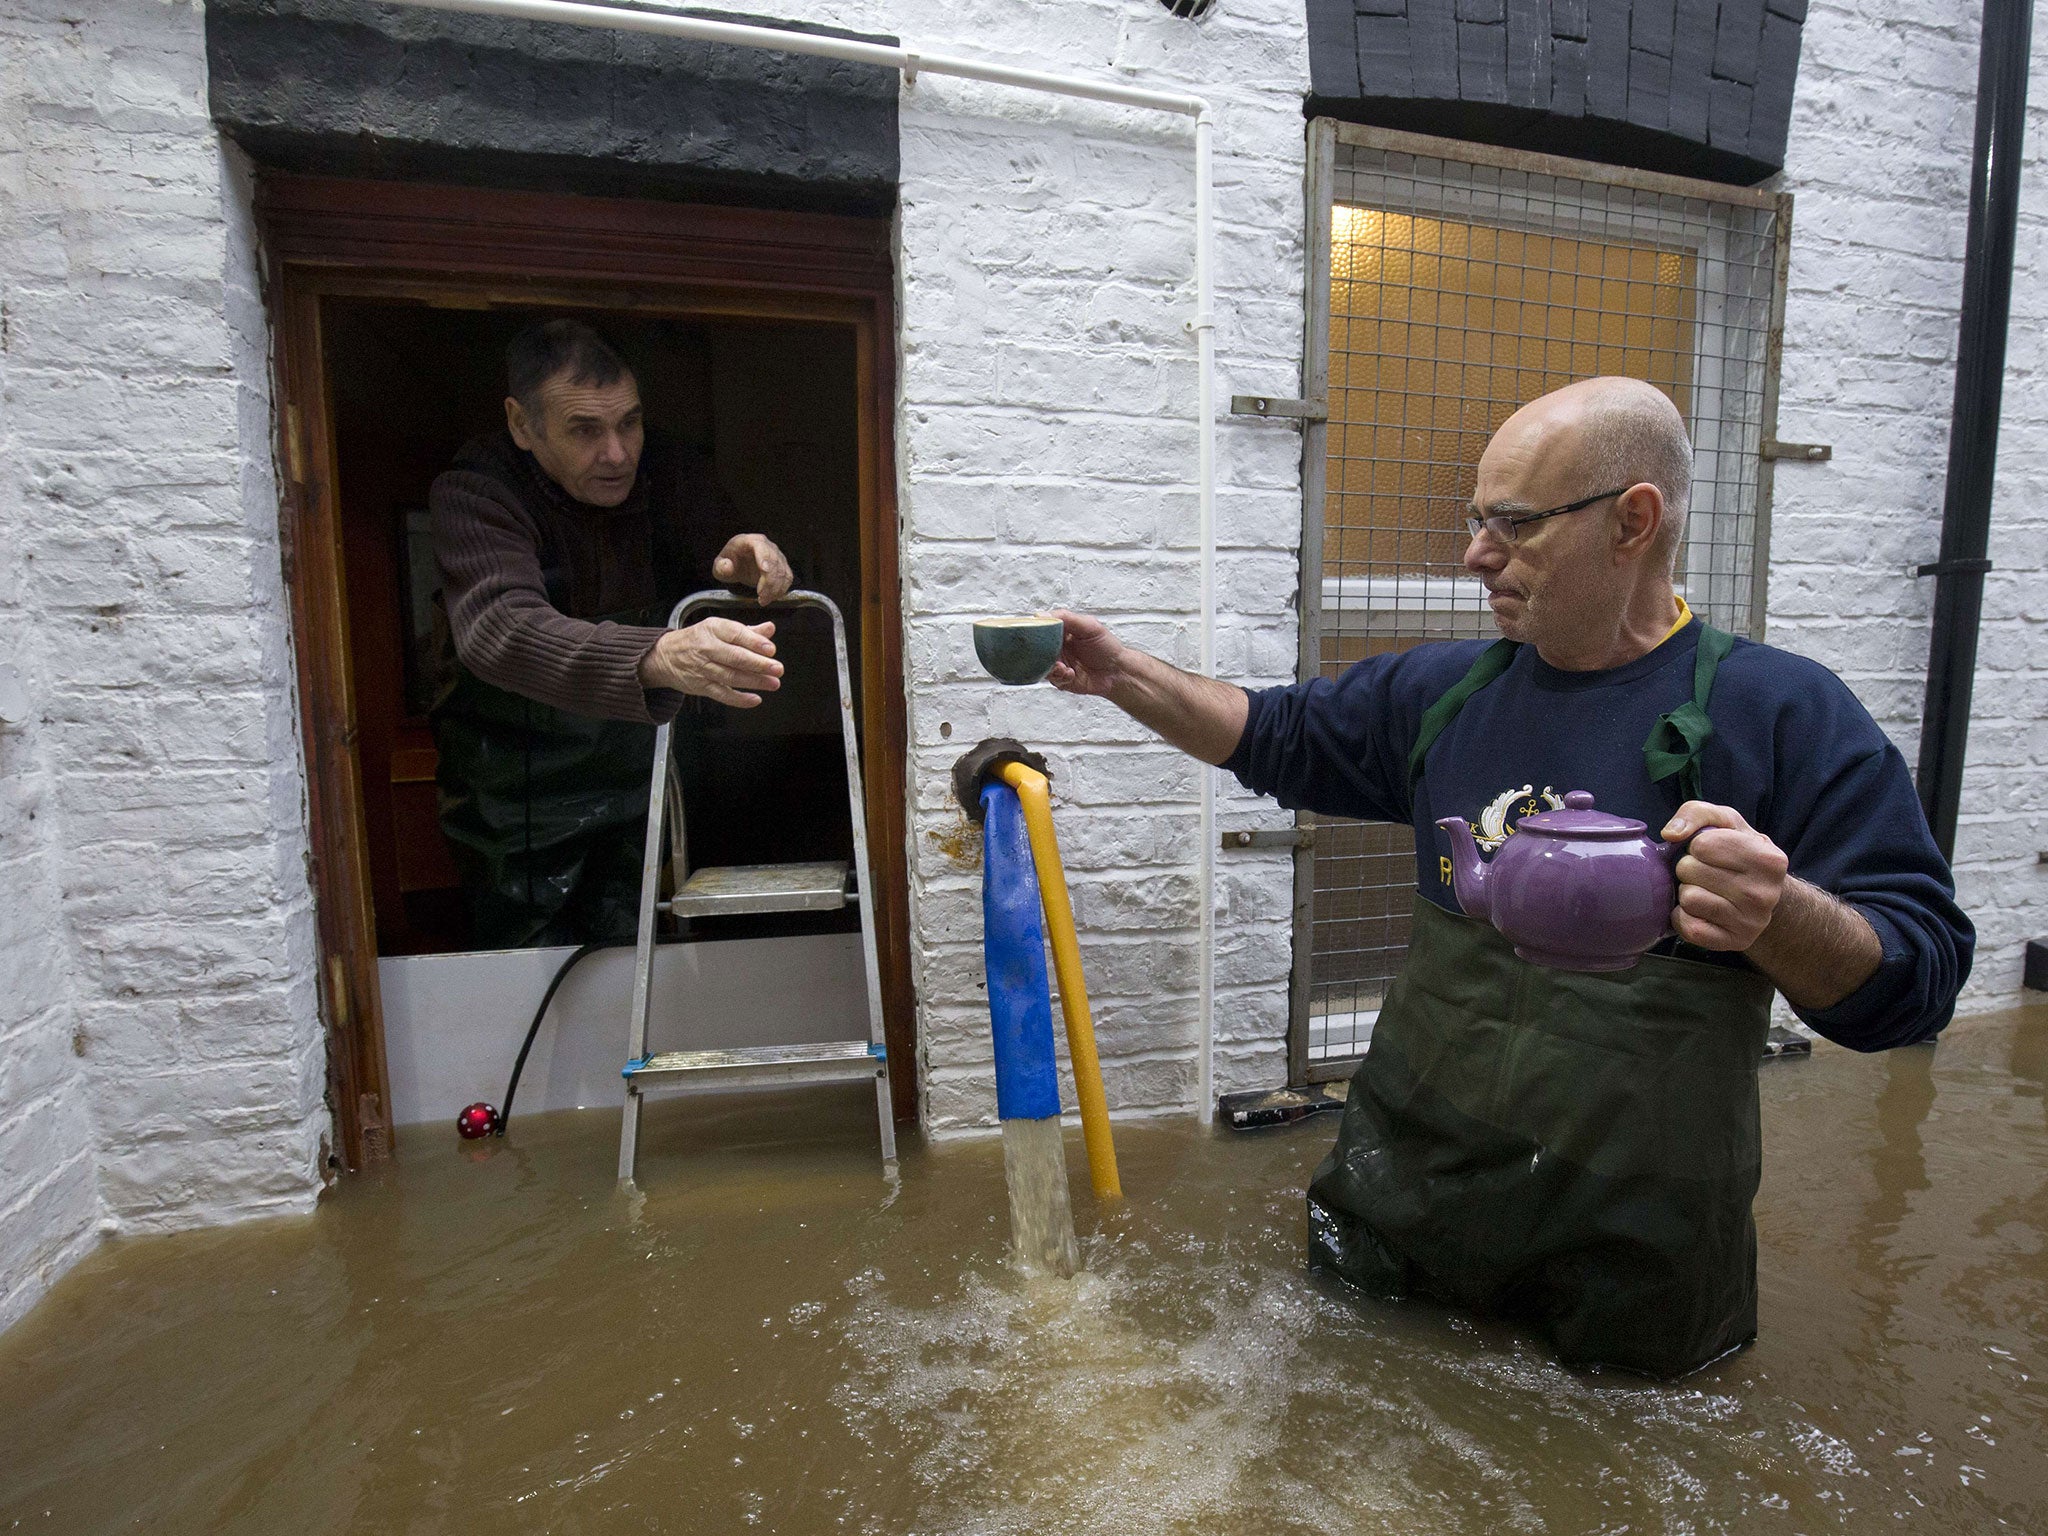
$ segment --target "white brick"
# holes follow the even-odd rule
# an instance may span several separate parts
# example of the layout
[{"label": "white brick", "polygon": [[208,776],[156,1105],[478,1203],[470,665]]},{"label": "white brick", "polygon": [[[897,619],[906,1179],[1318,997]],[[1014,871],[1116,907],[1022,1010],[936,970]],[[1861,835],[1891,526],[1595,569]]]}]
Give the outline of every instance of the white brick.
[{"label": "white brick", "polygon": [[[1772,543],[1769,638],[1834,667],[1910,756],[1916,747],[1923,701],[1933,583],[1912,578],[1910,566],[1936,557],[1947,454],[1977,68],[1978,10],[1888,0],[1880,13],[1816,3],[1805,26],[1785,184],[1797,195],[1779,436],[1835,442],[1831,465],[1779,468]],[[2048,646],[2039,627],[2039,580],[1994,577],[1987,583],[1956,866],[1959,898],[1980,929],[1979,959],[1961,1005],[1964,1012],[2018,1001],[2017,941],[2048,931],[2048,883],[2017,861],[2048,841],[2048,741],[2031,729],[2048,703]],[[2022,208],[1994,515],[1993,560],[2006,570],[2039,569],[2048,504],[2048,470],[2040,448],[2048,385],[2037,365],[2045,304],[2040,236],[2048,206],[2037,157],[2022,174]],[[2048,74],[2038,32],[2030,142],[2048,125],[2038,97]]]},{"label": "white brick", "polygon": [[0,625],[37,709],[28,730],[0,736],[0,1051],[0,1124],[37,1139],[32,1156],[0,1155],[0,1326],[92,1241],[102,1211],[159,1228],[307,1205],[318,1185],[323,1045],[315,1007],[301,784],[269,446],[267,322],[258,301],[246,179],[208,123],[201,9],[113,0],[103,6],[9,6],[0,92],[0,196],[0,297],[7,328],[0,360]]}]

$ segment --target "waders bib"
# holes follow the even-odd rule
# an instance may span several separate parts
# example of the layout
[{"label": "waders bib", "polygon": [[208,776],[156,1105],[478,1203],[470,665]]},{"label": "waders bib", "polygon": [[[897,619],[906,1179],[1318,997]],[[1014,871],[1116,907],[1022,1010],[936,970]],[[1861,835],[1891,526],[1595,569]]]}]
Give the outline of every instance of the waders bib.
[{"label": "waders bib", "polygon": [[[1629,971],[1594,973],[1548,969],[1523,960],[1488,922],[1449,913],[1418,895],[1410,953],[1379,1014],[1368,1054],[1353,1078],[1335,1146],[1308,1186],[1310,1261],[1382,1296],[1418,1293],[1527,1322],[1545,1332],[1566,1364],[1618,1366],[1665,1378],[1683,1374],[1752,1339],[1756,1331],[1755,1232],[1751,1208],[1761,1168],[1757,1078],[1774,988],[1750,970],[1651,953]],[[1698,798],[1698,752],[1713,729],[1705,714],[1715,670],[1733,639],[1703,628],[1692,701],[1660,719],[1644,754],[1653,781],[1677,775],[1685,798]],[[1428,748],[1468,698],[1504,671],[1516,647],[1500,641],[1425,716],[1410,768],[1418,782]]]},{"label": "waders bib", "polygon": [[[451,659],[453,680],[434,711],[441,824],[460,872],[477,948],[507,948],[633,938],[636,929],[655,726],[648,724],[575,716],[487,683]],[[605,616],[616,622],[665,624],[667,607],[656,617],[635,613]]]},{"label": "waders bib", "polygon": [[[478,948],[502,948],[633,939],[637,923],[655,725],[575,715],[487,682],[462,665],[442,623],[445,687],[432,712],[439,762],[440,821],[460,873]],[[591,621],[665,628],[674,603],[690,590],[690,560],[668,518],[652,521],[648,549],[653,601],[609,612],[578,611],[568,553],[546,539],[539,553],[545,595],[556,611]],[[551,494],[535,469],[527,474],[533,494]]]}]

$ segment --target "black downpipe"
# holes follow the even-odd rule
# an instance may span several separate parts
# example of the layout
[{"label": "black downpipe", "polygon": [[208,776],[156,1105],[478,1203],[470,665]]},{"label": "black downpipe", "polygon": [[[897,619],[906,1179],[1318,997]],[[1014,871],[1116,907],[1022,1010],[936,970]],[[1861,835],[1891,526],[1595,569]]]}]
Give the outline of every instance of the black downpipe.
[{"label": "black downpipe", "polygon": [[1939,560],[1918,570],[1937,579],[1917,783],[1923,807],[1943,856],[1952,859],[1969,723],[1983,596],[2008,327],[2032,29],[2033,0],[1984,0],[1975,136],[1952,423]]}]

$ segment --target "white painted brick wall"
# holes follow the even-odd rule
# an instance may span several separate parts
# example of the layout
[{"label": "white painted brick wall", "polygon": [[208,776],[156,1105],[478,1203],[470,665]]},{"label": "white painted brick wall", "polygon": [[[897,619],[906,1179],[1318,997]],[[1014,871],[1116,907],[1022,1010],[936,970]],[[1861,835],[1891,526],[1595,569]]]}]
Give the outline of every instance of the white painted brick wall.
[{"label": "white painted brick wall", "polygon": [[[960,753],[987,735],[1014,735],[1047,754],[1110,1104],[1123,1113],[1191,1108],[1197,1079],[1198,768],[1101,702],[990,686],[971,655],[973,617],[1065,605],[1103,615],[1127,638],[1187,666],[1196,660],[1199,599],[1194,416],[1192,136],[1187,123],[924,77],[904,96],[901,216],[901,460],[912,774],[913,934],[928,1124],[939,1132],[993,1123],[993,1087],[980,944],[978,836],[952,801],[947,771]],[[1216,107],[1218,392],[1298,393],[1302,328],[1303,18],[1290,0],[1230,4],[1196,28],[1144,0],[1045,6],[900,4],[843,10],[834,20],[889,31],[932,48],[1199,92]],[[1300,437],[1287,426],[1224,424],[1218,443],[1218,662],[1248,682],[1292,675],[1300,509]],[[1283,856],[1219,860],[1218,927],[1237,946],[1217,969],[1218,1089],[1282,1081],[1291,866]],[[1226,784],[1222,809],[1243,813]]]},{"label": "white painted brick wall", "polygon": [[[22,1314],[65,1267],[90,1245],[99,1215],[94,1134],[82,1068],[74,1052],[74,1012],[68,951],[59,922],[61,852],[54,834],[51,744],[39,721],[32,718],[17,729],[0,729],[0,1329]],[[0,663],[14,667],[31,700],[42,698],[47,682],[48,648],[30,589],[30,565],[15,522],[21,496],[15,472],[18,412],[13,408],[16,315],[5,287],[0,289],[0,540]],[[22,262],[17,214],[28,169],[26,100],[19,86],[19,22],[0,22],[0,282]]]},{"label": "white painted brick wall", "polygon": [[[0,739],[0,978],[0,1138],[0,1302],[0,1321],[103,1214],[105,1230],[161,1229],[309,1207],[320,1184],[325,1049],[317,1018],[303,795],[271,470],[266,327],[256,285],[247,182],[206,118],[202,18],[195,5],[157,0],[13,0],[0,10],[0,305],[0,546],[6,553],[0,645],[28,658],[37,717],[27,734]],[[7,1212],[40,1211],[31,1231]]]},{"label": "white painted brick wall", "polygon": [[[1978,5],[1941,0],[1816,0],[1807,23],[1784,182],[1796,195],[1779,430],[1785,440],[1832,442],[1836,456],[1826,465],[1782,464],[1776,472],[1768,639],[1824,662],[1848,680],[1909,759],[1917,762],[1934,585],[1910,573],[1938,552],[1966,228],[1981,15]],[[1979,951],[1961,1009],[1976,1012],[2019,1003],[2023,943],[2048,934],[2048,791],[2048,571],[2048,356],[2042,345],[2048,304],[2048,12],[2037,17],[2019,232],[1986,596],[1956,851],[1959,898],[1979,928]]]},{"label": "white painted brick wall", "polygon": [[[89,1246],[100,1210],[96,1183],[94,1135],[81,1066],[74,1052],[74,1018],[68,961],[61,929],[49,920],[59,902],[48,743],[37,722],[16,730],[0,729],[0,1330],[28,1308],[56,1275]],[[17,668],[32,697],[40,693],[47,663],[23,599],[23,567],[11,540],[0,546],[0,663]],[[0,411],[0,464],[9,456],[10,417]],[[0,392],[7,378],[7,354],[0,348]]]},{"label": "white painted brick wall", "polygon": [[[899,454],[909,719],[913,946],[927,1125],[940,1133],[993,1123],[993,1080],[980,948],[979,837],[951,799],[949,767],[984,736],[1015,735],[1048,755],[1110,1104],[1123,1113],[1191,1108],[1196,1084],[1197,768],[1102,702],[990,686],[971,653],[973,617],[1066,605],[1102,614],[1127,638],[1186,666],[1196,661],[1199,603],[1194,414],[1192,131],[1187,121],[923,75],[901,100]],[[1232,0],[1199,27],[1172,18],[1154,1],[852,0],[755,10],[896,35],[926,49],[1198,93],[1216,107],[1218,392],[1298,393],[1302,329],[1305,25],[1295,0]],[[1218,440],[1218,659],[1225,674],[1260,683],[1292,676],[1300,509],[1300,437],[1286,425],[1224,423]],[[1219,867],[1218,1089],[1282,1081],[1290,862],[1264,854],[1232,856]],[[1281,824],[1286,816],[1223,785],[1218,807],[1237,824]]]}]

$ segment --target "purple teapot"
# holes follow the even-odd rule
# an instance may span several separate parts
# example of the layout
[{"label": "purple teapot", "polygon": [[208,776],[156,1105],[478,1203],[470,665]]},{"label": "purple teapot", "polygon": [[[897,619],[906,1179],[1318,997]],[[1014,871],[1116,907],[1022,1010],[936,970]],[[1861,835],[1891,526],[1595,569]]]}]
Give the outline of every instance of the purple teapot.
[{"label": "purple teapot", "polygon": [[1450,835],[1454,894],[1465,914],[1490,921],[1525,961],[1578,972],[1632,968],[1648,948],[1668,933],[1675,900],[1674,865],[1683,845],[1651,837],[1644,822],[1593,810],[1592,794],[1577,790],[1564,796],[1565,808],[1524,817],[1490,861],[1483,860],[1467,821],[1453,816],[1435,823]]}]

